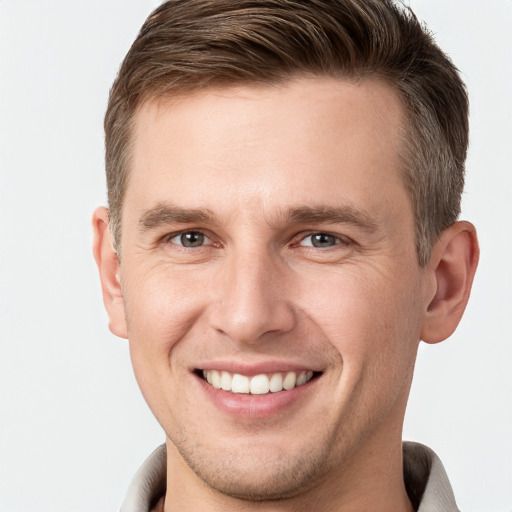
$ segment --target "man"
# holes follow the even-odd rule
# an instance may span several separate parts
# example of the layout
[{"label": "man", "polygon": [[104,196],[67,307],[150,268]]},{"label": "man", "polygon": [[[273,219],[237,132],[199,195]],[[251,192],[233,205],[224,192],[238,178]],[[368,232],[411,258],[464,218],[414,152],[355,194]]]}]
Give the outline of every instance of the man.
[{"label": "man", "polygon": [[94,214],[94,248],[112,332],[129,340],[135,374],[145,398],[166,434],[166,446],[155,451],[133,480],[121,511],[252,511],[457,511],[453,494],[440,461],[426,446],[401,443],[402,425],[419,342],[436,343],[448,337],[457,326],[467,302],[478,259],[477,233],[470,223],[458,221],[468,137],[466,92],[455,68],[411,13],[388,0],[314,0],[300,3],[290,0],[168,1],[150,15],[124,61],[111,92],[105,123],[109,210],[100,207]]}]

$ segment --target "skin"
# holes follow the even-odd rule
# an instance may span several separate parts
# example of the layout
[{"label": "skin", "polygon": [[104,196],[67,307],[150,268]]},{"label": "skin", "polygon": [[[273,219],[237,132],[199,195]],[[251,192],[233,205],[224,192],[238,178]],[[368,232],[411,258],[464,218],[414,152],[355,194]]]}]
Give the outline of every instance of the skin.
[{"label": "skin", "polygon": [[[321,77],[294,80],[279,86],[214,89],[180,98],[147,102],[137,111],[132,165],[123,210],[121,265],[111,245],[107,211],[101,207],[94,213],[95,249],[111,331],[129,340],[134,370],[145,398],[167,435],[169,477],[164,510],[373,511],[412,511],[402,479],[401,430],[419,341],[438,342],[450,335],[459,321],[467,301],[478,257],[476,234],[472,224],[458,221],[439,237],[428,266],[420,268],[416,254],[412,207],[400,175],[400,134],[404,120],[403,107],[391,87],[377,81],[356,82]],[[282,367],[312,369],[319,375],[282,404],[273,395],[262,400],[249,396],[237,413],[226,409],[225,393],[215,401],[195,369],[243,369],[249,374]],[[192,232],[205,236],[203,245],[183,248],[181,234]],[[324,232],[323,247],[314,247],[312,235]]]}]

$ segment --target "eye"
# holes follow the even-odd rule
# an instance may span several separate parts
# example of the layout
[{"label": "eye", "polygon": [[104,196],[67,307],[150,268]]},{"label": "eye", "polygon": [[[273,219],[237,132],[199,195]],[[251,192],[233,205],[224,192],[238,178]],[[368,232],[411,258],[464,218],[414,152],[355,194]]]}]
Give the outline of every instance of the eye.
[{"label": "eye", "polygon": [[200,247],[211,243],[211,240],[203,233],[196,231],[188,231],[179,233],[169,238],[169,241],[174,244],[188,248]]},{"label": "eye", "polygon": [[323,233],[314,233],[302,239],[299,245],[307,247],[324,248],[329,248],[343,243],[342,239],[333,235],[327,233]]}]

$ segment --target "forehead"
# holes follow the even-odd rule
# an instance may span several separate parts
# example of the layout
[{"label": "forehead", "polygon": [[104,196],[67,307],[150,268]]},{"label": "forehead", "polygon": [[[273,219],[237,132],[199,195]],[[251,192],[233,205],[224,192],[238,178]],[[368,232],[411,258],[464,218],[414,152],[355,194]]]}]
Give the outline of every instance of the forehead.
[{"label": "forehead", "polygon": [[144,202],[180,201],[180,206],[221,208],[258,202],[263,209],[300,206],[320,197],[326,202],[338,201],[357,203],[384,186],[403,187],[399,159],[402,128],[405,119],[401,102],[390,86],[377,80],[357,81],[328,78],[304,78],[273,86],[255,87],[232,87],[209,89],[199,93],[145,102],[136,113],[131,172],[124,205],[142,207]]}]

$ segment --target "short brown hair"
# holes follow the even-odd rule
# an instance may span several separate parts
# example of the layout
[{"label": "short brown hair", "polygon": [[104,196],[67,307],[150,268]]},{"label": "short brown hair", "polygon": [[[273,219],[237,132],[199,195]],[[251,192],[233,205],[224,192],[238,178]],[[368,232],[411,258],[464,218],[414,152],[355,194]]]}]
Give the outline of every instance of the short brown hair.
[{"label": "short brown hair", "polygon": [[171,0],[164,3],[149,16],[125,58],[111,90],[105,120],[106,144],[106,168],[111,227],[115,243],[119,251],[121,211],[129,174],[134,113],[146,99],[193,92],[211,86],[278,83],[299,76],[319,75],[346,78],[376,78],[385,80],[399,95],[407,113],[405,140],[402,157],[404,181],[408,189],[414,210],[418,258],[422,266],[428,262],[432,245],[437,236],[458,218],[464,182],[464,169],[468,140],[468,102],[465,87],[453,63],[438,47],[430,34],[410,10],[389,0],[257,0]]}]

